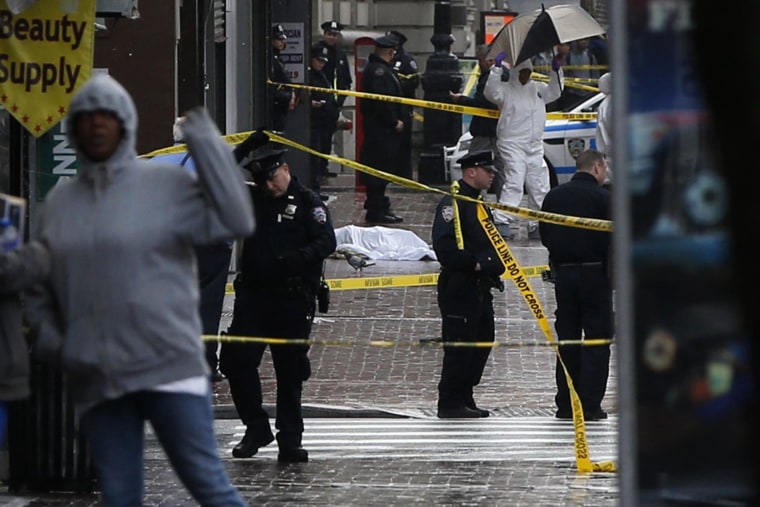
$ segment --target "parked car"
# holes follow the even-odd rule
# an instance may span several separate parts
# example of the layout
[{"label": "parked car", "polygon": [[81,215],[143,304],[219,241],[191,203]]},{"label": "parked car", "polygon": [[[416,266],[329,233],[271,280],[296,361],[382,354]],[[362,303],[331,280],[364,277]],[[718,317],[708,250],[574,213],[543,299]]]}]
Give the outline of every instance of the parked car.
[{"label": "parked car", "polygon": [[[545,164],[549,173],[552,187],[561,182],[568,181],[575,171],[575,158],[583,151],[590,148],[596,148],[595,132],[597,124],[596,120],[550,119],[546,121],[544,132],[544,154]],[[444,147],[444,162],[450,182],[461,177],[461,168],[456,161],[468,152],[472,137],[469,131],[461,136],[455,146]],[[605,94],[596,93],[576,106],[562,112],[570,113],[595,113]]]}]

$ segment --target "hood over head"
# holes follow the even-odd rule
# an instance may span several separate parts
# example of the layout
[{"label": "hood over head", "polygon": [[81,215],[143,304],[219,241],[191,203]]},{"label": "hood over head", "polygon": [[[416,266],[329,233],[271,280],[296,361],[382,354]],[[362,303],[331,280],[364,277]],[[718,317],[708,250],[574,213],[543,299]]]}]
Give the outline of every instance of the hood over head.
[{"label": "hood over head", "polygon": [[530,59],[526,59],[515,66],[515,71],[518,72],[524,69],[533,70],[533,66],[531,61]]},{"label": "hood over head", "polygon": [[121,122],[124,132],[121,144],[111,159],[117,158],[121,159],[129,156],[136,157],[137,112],[131,96],[121,84],[108,74],[96,74],[84,84],[71,101],[65,123],[67,135],[70,144],[75,147],[80,158],[87,160],[83,153],[79,150],[74,127],[74,123],[78,114],[102,110],[114,113]]},{"label": "hood over head", "polygon": [[608,95],[612,93],[612,88],[611,73],[607,72],[601,76],[598,80],[598,85],[599,91],[603,93]]}]

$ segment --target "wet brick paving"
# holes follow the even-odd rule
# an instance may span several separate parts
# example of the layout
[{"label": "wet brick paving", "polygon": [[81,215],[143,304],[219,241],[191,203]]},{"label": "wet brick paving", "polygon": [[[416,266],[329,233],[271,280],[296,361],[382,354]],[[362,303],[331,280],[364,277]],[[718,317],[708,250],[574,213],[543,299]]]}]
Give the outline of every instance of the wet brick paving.
[{"label": "wet brick paving", "polygon": [[[552,506],[561,505],[618,506],[617,474],[580,474],[565,462],[426,462],[385,459],[320,460],[316,455],[309,464],[283,466],[269,460],[236,460],[224,454],[225,466],[250,505],[351,505]],[[314,373],[305,386],[303,400],[306,417],[373,415],[427,417],[435,415],[438,376],[442,355],[440,346],[420,344],[420,339],[440,336],[440,320],[433,286],[333,291],[330,311],[316,320],[311,339],[331,344],[314,344],[310,353]],[[505,293],[495,293],[497,343],[475,395],[478,404],[493,411],[496,418],[524,415],[554,416],[554,353],[512,283],[507,280]],[[177,480],[155,442],[146,453],[146,506],[175,506],[194,505]],[[402,226],[429,243],[432,217],[439,195],[388,187],[394,211],[405,218]],[[335,227],[363,224],[363,193],[353,191],[353,173],[339,175],[325,190],[331,197],[329,203]],[[0,493],[0,506],[96,506],[96,496],[63,493],[54,495],[29,494],[18,497]],[[380,261],[363,271],[362,277],[439,272],[436,261]],[[528,240],[524,225],[510,246],[521,266],[546,265],[546,252],[538,240]],[[235,418],[226,381],[214,385],[214,400],[218,418]],[[553,287],[536,276],[529,280],[550,319],[554,311]],[[359,276],[342,257],[327,259],[326,278],[353,278]],[[271,362],[266,354],[261,369],[267,407],[274,403],[275,382]],[[605,410],[616,413],[615,346]],[[232,296],[226,297],[223,329],[231,321]],[[224,449],[235,437],[221,432],[217,439]],[[370,342],[392,342],[381,346]]]}]

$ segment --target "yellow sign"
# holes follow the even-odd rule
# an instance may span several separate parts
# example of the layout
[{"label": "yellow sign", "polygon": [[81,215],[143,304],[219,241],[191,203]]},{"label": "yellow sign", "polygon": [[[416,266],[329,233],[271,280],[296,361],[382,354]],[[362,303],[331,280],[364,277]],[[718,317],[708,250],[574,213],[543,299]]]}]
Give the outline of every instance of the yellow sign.
[{"label": "yellow sign", "polygon": [[39,1],[16,15],[8,8],[6,0],[0,0],[0,102],[34,137],[39,137],[60,121],[65,115],[72,97],[91,76],[93,63],[95,0],[80,0],[76,2],[50,1]]}]

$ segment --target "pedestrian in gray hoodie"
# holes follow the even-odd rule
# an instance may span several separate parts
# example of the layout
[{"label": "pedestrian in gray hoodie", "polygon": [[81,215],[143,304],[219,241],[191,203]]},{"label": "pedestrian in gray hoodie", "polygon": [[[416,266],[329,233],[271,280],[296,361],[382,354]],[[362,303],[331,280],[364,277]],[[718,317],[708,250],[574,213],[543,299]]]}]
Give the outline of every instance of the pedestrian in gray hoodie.
[{"label": "pedestrian in gray hoodie", "polygon": [[189,111],[183,129],[188,148],[196,164],[196,176],[178,165],[139,160],[136,155],[137,114],[131,97],[119,83],[108,75],[95,75],[73,98],[65,121],[68,138],[76,148],[81,170],[76,177],[53,188],[42,205],[36,231],[49,247],[52,258],[49,285],[30,294],[29,319],[36,336],[34,350],[39,356],[62,366],[79,413],[81,429],[88,442],[105,506],[142,505],[143,492],[143,448],[145,420],[149,421],[182,482],[201,506],[240,506],[246,504],[230,482],[218,454],[214,431],[208,366],[204,356],[198,307],[199,293],[193,245],[246,236],[255,229],[250,198],[241,173],[213,121],[202,108]]},{"label": "pedestrian in gray hoodie", "polygon": [[50,259],[46,248],[38,242],[32,242],[23,246],[18,250],[0,254],[0,446],[3,445],[7,412],[7,402],[24,399],[30,395],[30,379],[29,346],[23,333],[21,295],[22,291],[43,280],[49,269]]}]

